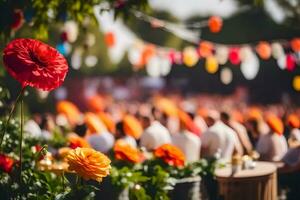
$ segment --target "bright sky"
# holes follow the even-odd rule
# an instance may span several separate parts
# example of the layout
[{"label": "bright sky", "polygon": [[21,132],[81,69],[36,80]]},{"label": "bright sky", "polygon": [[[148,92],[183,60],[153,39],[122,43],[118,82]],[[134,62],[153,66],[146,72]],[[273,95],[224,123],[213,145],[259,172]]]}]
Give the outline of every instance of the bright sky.
[{"label": "bright sky", "polygon": [[233,0],[150,0],[150,4],[154,9],[159,10],[163,10],[167,11],[171,13],[178,18],[183,20],[188,18],[192,16],[205,16],[216,15],[216,14],[222,17],[228,17],[238,10],[238,4]]},{"label": "bright sky", "polygon": [[[170,12],[171,14],[179,19],[184,20],[192,16],[205,16],[218,15],[224,18],[229,17],[240,9],[238,2],[235,0],[150,0],[150,4],[154,9],[158,10],[162,10]],[[275,22],[280,23],[285,19],[286,15],[282,9],[278,5],[275,0],[265,0],[265,9],[271,16]]]},{"label": "bright sky", "polygon": [[[162,10],[170,12],[171,14],[179,19],[184,20],[190,17],[195,16],[203,16],[208,17],[214,15],[218,15],[224,18],[230,17],[233,14],[237,12],[241,8],[238,4],[236,0],[149,0],[152,7],[157,10]],[[120,20],[114,21],[112,13],[107,13],[100,15],[96,7],[96,15],[101,25],[99,27],[103,32],[112,31],[114,32],[117,38],[117,42],[115,48],[111,48],[109,51],[109,55],[111,59],[114,63],[118,63],[122,58],[127,49],[130,47],[136,38],[135,34],[129,30]],[[286,14],[278,5],[275,0],[265,0],[265,8],[267,12],[271,15],[275,22],[280,23],[286,18]]]}]

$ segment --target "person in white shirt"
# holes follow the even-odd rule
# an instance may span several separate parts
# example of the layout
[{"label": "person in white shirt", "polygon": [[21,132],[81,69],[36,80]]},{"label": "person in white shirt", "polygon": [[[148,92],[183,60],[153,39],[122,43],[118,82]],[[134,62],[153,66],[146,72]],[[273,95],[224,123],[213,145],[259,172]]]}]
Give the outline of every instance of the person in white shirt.
[{"label": "person in white shirt", "polygon": [[247,153],[249,154],[252,152],[253,148],[248,135],[247,132],[246,128],[241,124],[230,117],[230,115],[226,112],[222,112],[221,115],[221,121],[229,127],[233,129],[238,139],[237,150],[239,154],[244,155],[242,154]]},{"label": "person in white shirt", "polygon": [[126,143],[136,148],[137,147],[137,143],[135,139],[135,138],[131,137],[133,136],[127,135],[124,131],[123,127],[123,123],[122,121],[118,123],[117,122],[116,129],[116,136],[115,134],[116,140],[121,140]]},{"label": "person in white shirt", "polygon": [[202,153],[204,157],[212,157],[216,155],[218,153],[220,153],[220,158],[226,160],[230,160],[234,151],[238,149],[238,144],[239,142],[235,132],[221,121],[218,118],[218,114],[214,113],[215,114],[209,114],[205,119],[208,126],[209,127],[207,131],[203,133],[201,138],[202,140],[202,149],[203,153]]},{"label": "person in white shirt", "polygon": [[144,131],[140,139],[140,146],[143,147],[144,147],[149,151],[153,150],[160,146],[164,144],[171,143],[171,137],[169,132],[167,128],[161,124],[158,120],[154,120],[154,119],[148,116],[144,116],[143,118],[142,116],[142,122],[144,129]]},{"label": "person in white shirt", "polygon": [[188,130],[184,121],[180,121],[180,129],[179,133],[172,135],[172,143],[180,149],[185,155],[187,163],[188,162],[192,162],[196,161],[200,159],[201,143],[200,138],[193,133],[192,133]]},{"label": "person in white shirt", "polygon": [[299,128],[300,124],[299,118],[294,114],[292,114],[288,116],[287,121],[287,126],[289,134],[288,137],[288,141],[289,147],[293,148],[296,147],[300,146],[300,132]]},{"label": "person in white shirt", "polygon": [[25,133],[26,133],[33,137],[38,138],[42,137],[42,131],[39,125],[32,119],[29,120],[25,123],[24,128]]},{"label": "person in white shirt", "polygon": [[287,142],[283,134],[283,124],[281,120],[277,117],[275,116],[271,116],[273,117],[268,117],[267,122],[268,126],[269,124],[270,131],[268,134],[262,135],[260,137],[256,147],[257,151],[260,155],[260,160],[275,162],[280,161],[287,152],[288,150]]},{"label": "person in white shirt", "polygon": [[96,150],[106,154],[107,153],[112,149],[115,141],[114,136],[110,133],[106,131],[105,132],[92,134],[87,136],[86,139],[91,146],[93,148]]}]

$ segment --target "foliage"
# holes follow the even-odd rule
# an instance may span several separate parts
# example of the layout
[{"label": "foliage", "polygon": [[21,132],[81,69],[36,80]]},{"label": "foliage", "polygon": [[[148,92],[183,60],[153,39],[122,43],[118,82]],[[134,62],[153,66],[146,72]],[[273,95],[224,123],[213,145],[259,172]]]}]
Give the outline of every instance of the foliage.
[{"label": "foliage", "polygon": [[169,196],[168,195],[169,191],[173,189],[175,185],[176,179],[171,177],[169,173],[165,170],[166,165],[165,164],[154,159],[152,159],[145,162],[144,161],[143,168],[143,173],[145,176],[150,178],[150,180],[144,183],[143,186],[151,198],[151,199],[158,200],[168,200]]},{"label": "foliage", "polygon": [[64,21],[68,19],[73,20],[82,24],[87,17],[91,19],[96,23],[94,12],[94,6],[98,5],[101,3],[105,2],[109,3],[109,9],[116,9],[116,15],[129,16],[129,10],[132,8],[138,9],[142,9],[146,8],[147,0],[130,0],[126,1],[120,0],[0,0],[0,37],[4,38],[13,37],[15,31],[12,26],[12,25],[16,19],[15,14],[15,10],[21,10],[24,17],[24,20],[28,26],[32,26],[35,34],[35,38],[42,39],[46,39],[48,36],[48,28],[50,24],[57,22]]},{"label": "foliage", "polygon": [[8,111],[9,106],[8,105],[8,99],[10,98],[10,94],[9,90],[5,87],[2,86],[2,84],[0,84],[0,117],[5,115]]},{"label": "foliage", "polygon": [[151,199],[146,192],[145,188],[141,187],[141,185],[145,184],[151,178],[144,176],[144,174],[140,170],[132,168],[129,168],[125,166],[119,169],[115,167],[112,168],[110,178],[112,184],[117,191],[121,191],[125,189],[129,189],[129,195],[130,199],[137,199],[144,200]]},{"label": "foliage", "polygon": [[[295,22],[299,22],[300,20],[300,11],[299,9],[300,3],[299,1],[281,0],[274,0],[275,5],[276,4],[283,10],[287,13],[287,17],[291,19],[291,20]],[[240,3],[248,5],[253,6],[263,7],[266,1],[267,0],[239,0]]]},{"label": "foliage", "polygon": [[96,190],[97,192],[98,188],[92,185],[84,184],[74,184],[72,188],[68,188],[64,191],[56,196],[55,199],[58,200],[91,200],[95,199],[95,192]]},{"label": "foliage", "polygon": [[[41,152],[34,153],[31,148],[40,143],[36,139],[27,137],[24,141],[23,150],[23,163],[22,161],[23,169],[22,173],[21,188],[20,186],[19,175],[20,166],[18,162],[15,162],[12,172],[8,173],[0,171],[0,199],[52,199],[62,188],[60,187],[59,180],[55,174],[48,172],[42,172],[37,169],[36,162]],[[9,124],[8,123],[7,133],[4,138],[2,146],[2,152],[12,157],[15,161],[19,160],[17,152],[15,151],[17,146],[19,145],[19,123],[15,120],[11,120]],[[1,132],[3,129],[3,122],[1,119],[0,122]]]}]

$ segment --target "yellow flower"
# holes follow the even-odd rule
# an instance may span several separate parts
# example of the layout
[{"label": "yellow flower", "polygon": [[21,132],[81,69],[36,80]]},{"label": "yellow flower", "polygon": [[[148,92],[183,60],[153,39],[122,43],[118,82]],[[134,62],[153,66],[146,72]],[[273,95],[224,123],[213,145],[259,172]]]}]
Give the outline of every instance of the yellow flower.
[{"label": "yellow flower", "polygon": [[70,151],[67,157],[66,158],[69,165],[69,169],[70,171],[74,171],[85,180],[89,180],[91,179],[100,182],[103,180],[101,179],[105,177],[110,174],[109,173],[111,167],[110,164],[111,162],[109,158],[103,154],[90,148],[77,148],[75,149]]}]

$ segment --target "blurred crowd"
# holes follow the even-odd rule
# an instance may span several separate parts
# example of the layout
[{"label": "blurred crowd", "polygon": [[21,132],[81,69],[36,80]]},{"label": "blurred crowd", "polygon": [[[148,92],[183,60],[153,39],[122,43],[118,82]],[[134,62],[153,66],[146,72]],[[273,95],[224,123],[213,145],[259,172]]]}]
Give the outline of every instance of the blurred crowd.
[{"label": "blurred crowd", "polygon": [[208,158],[218,155],[220,159],[230,162],[233,155],[244,155],[255,156],[260,160],[276,163],[279,167],[279,171],[283,173],[297,173],[300,169],[300,109],[296,107],[286,106],[282,104],[274,105],[249,105],[244,102],[231,97],[209,96],[194,96],[184,97],[180,95],[168,95],[156,94],[142,101],[134,100],[127,101],[117,100],[108,95],[96,95],[89,97],[86,101],[86,110],[80,110],[73,102],[64,100],[57,102],[57,114],[35,114],[26,122],[25,129],[29,135],[46,139],[52,138],[57,128],[65,131],[63,137],[67,139],[70,148],[89,146],[103,153],[108,153],[117,141],[122,141],[150,152],[163,144],[169,143],[173,144],[182,150],[188,162],[192,162],[204,158]]}]

